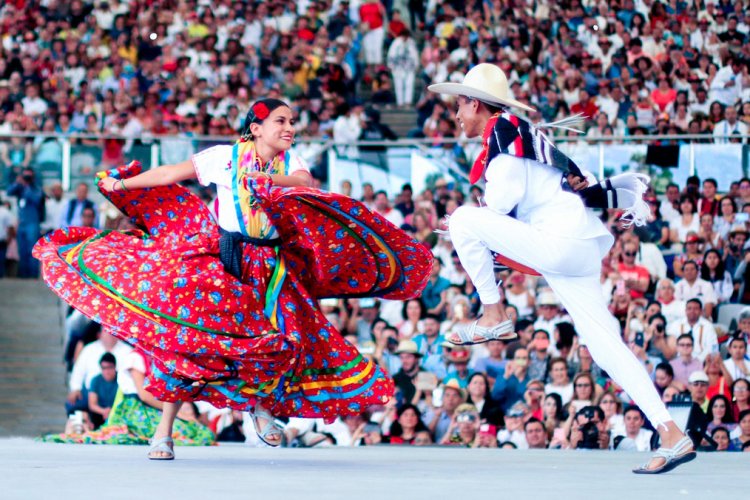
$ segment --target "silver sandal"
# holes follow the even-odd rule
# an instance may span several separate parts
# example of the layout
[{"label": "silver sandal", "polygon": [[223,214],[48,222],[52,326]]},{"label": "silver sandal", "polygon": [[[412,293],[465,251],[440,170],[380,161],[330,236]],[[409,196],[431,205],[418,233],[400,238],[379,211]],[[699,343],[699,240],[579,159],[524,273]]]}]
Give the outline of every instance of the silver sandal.
[{"label": "silver sandal", "polygon": [[[456,329],[446,339],[455,345],[471,345],[484,343],[491,340],[511,340],[517,338],[517,334],[514,331],[513,321],[509,320],[504,321],[492,327],[485,327],[478,325],[478,320],[475,320],[466,327]],[[457,342],[451,339],[454,334],[458,337],[459,341]],[[473,340],[478,336],[481,340]]]},{"label": "silver sandal", "polygon": [[[266,444],[272,447],[276,447],[280,446],[283,440],[283,430],[279,427],[274,418],[267,410],[256,410],[249,413],[250,414],[258,437]],[[278,433],[279,437],[278,442],[274,441],[269,441],[270,436]],[[265,419],[267,423],[261,428],[260,424],[257,420],[259,417]]]},{"label": "silver sandal", "polygon": [[692,441],[689,437],[685,436],[672,447],[668,448],[660,447],[654,454],[651,460],[658,458],[664,459],[664,464],[656,468],[650,469],[648,467],[650,461],[632,471],[637,474],[659,474],[668,472],[674,469],[680,465],[686,463],[695,459],[697,455]]},{"label": "silver sandal", "polygon": [[[167,436],[151,442],[151,446],[147,455],[149,460],[174,460],[175,456],[173,448],[175,443],[171,437]],[[153,452],[159,452],[164,453],[168,456],[152,456]]]}]

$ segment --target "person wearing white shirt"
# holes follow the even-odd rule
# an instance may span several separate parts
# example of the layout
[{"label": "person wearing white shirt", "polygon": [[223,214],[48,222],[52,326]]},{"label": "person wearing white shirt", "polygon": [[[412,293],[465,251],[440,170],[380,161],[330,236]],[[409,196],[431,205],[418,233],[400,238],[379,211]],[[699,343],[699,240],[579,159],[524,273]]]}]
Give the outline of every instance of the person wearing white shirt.
[{"label": "person wearing white shirt", "polygon": [[49,195],[45,202],[45,208],[46,216],[44,224],[42,226],[42,233],[44,233],[60,228],[60,222],[63,217],[63,210],[67,203],[63,196],[63,189],[61,183],[56,182],[49,187]]},{"label": "person wearing white shirt", "polygon": [[379,191],[375,194],[374,207],[374,211],[382,216],[396,227],[401,227],[404,223],[404,216],[399,210],[390,206],[390,202],[387,193],[384,191]]},{"label": "person wearing white shirt", "polygon": [[675,290],[674,283],[671,279],[663,278],[657,283],[656,299],[661,305],[661,313],[666,319],[668,325],[680,320],[685,320],[685,301],[675,299]]},{"label": "person wearing white shirt", "polygon": [[720,121],[714,126],[713,135],[716,137],[715,142],[718,144],[725,144],[735,140],[725,136],[734,135],[743,136],[738,142],[746,143],[746,139],[744,137],[748,132],[748,127],[745,123],[738,120],[737,111],[735,107],[730,105],[725,110],[725,119]]},{"label": "person wearing white shirt", "polygon": [[354,158],[358,157],[358,151],[356,147],[352,146],[347,147],[346,144],[352,143],[358,141],[361,134],[364,118],[364,111],[361,103],[355,103],[343,114],[337,118],[333,126],[333,139],[345,156],[349,158]]},{"label": "person wearing white shirt", "polygon": [[681,216],[679,209],[680,189],[678,185],[674,183],[667,184],[665,195],[665,199],[660,204],[660,212],[664,221],[670,224],[673,220],[677,219]]},{"label": "person wearing white shirt", "polygon": [[718,101],[725,106],[734,106],[743,89],[741,69],[743,65],[740,59],[734,58],[729,65],[722,68],[717,72],[710,86],[710,101]]},{"label": "person wearing white shirt", "polygon": [[742,337],[734,337],[729,343],[729,348],[730,358],[723,361],[728,372],[734,381],[743,378],[750,381],[750,360],[749,362],[746,355],[747,349],[747,341]]},{"label": "person wearing white shirt", "polygon": [[661,279],[666,278],[667,274],[667,267],[663,255],[655,243],[644,243],[640,241],[640,237],[635,233],[629,233],[627,239],[638,247],[638,251],[635,260],[635,264],[645,267],[648,270],[651,277]]},{"label": "person wearing white shirt", "polygon": [[87,345],[82,349],[73,367],[69,381],[69,390],[72,392],[81,391],[89,386],[92,379],[100,373],[100,369],[99,362],[102,355],[106,352],[111,352],[117,360],[117,366],[120,367],[125,355],[127,355],[132,349],[130,346],[105,331],[101,331],[100,335],[98,340]]},{"label": "person wearing white shirt", "polygon": [[700,300],[703,305],[705,317],[710,318],[714,308],[718,302],[713,285],[709,282],[699,277],[699,271],[697,263],[693,261],[686,261],[683,267],[684,278],[677,283],[675,287],[675,298],[686,301],[696,298]]},{"label": "person wearing white shirt", "polygon": [[676,338],[683,334],[689,333],[693,337],[694,345],[693,356],[703,361],[707,356],[713,352],[718,352],[718,339],[713,324],[701,315],[703,310],[701,301],[698,299],[691,299],[687,301],[685,308],[685,318],[677,321],[668,325],[667,329],[668,339],[669,343],[676,345]]},{"label": "person wearing white shirt", "polygon": [[653,432],[643,428],[644,420],[642,412],[636,407],[629,407],[624,414],[624,433],[617,435],[613,434],[612,440],[613,448],[616,438],[621,436],[623,439],[617,444],[615,449],[625,451],[636,451],[643,452],[651,450],[651,440]]}]

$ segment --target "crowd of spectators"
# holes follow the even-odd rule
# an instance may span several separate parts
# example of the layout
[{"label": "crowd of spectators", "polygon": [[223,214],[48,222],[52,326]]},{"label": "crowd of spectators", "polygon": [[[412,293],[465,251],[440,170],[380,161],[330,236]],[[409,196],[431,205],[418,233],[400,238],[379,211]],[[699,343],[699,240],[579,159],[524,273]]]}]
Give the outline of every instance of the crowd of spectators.
[{"label": "crowd of spectators", "polygon": [[[539,110],[528,117],[536,123],[584,112],[589,137],[649,133],[712,133],[744,141],[750,119],[749,43],[750,6],[746,2],[616,1],[360,1],[106,0],[13,0],[0,5],[0,133],[90,134],[75,143],[101,152],[96,164],[104,169],[122,163],[134,146],[162,139],[236,135],[251,103],[260,96],[285,98],[296,112],[300,134],[315,139],[392,138],[370,106],[416,107],[417,121],[412,137],[460,138],[450,103],[423,91],[428,83],[458,80],[475,62],[495,62],[506,72],[515,98]],[[653,435],[641,413],[593,361],[556,299],[540,279],[499,270],[500,286],[520,337],[516,342],[493,342],[470,349],[445,344],[445,333],[480,314],[478,298],[446,236],[433,232],[458,205],[477,202],[482,190],[474,186],[467,194],[441,179],[425,192],[378,193],[365,185],[363,201],[432,249],[436,257],[432,276],[421,298],[403,303],[363,299],[321,303],[328,317],[367,356],[374,358],[398,384],[397,398],[388,406],[343,422],[289,421],[287,441],[302,446],[354,443],[437,444],[485,447],[517,447],[649,449]],[[623,327],[623,339],[643,362],[665,400],[691,400],[699,409],[697,442],[706,449],[743,450],[750,439],[747,341],[750,334],[750,311],[739,312],[722,324],[722,311],[750,301],[747,284],[750,179],[739,180],[721,197],[712,179],[690,179],[685,186],[670,185],[661,201],[649,192],[652,216],[648,226],[632,231],[618,226],[615,213],[602,215],[619,239],[604,264],[602,287]],[[46,204],[34,176],[46,154],[56,153],[44,137],[0,140],[3,180],[14,187],[7,193],[21,201],[17,225],[2,202],[0,208],[0,256],[11,254],[21,276],[37,275],[30,254],[31,233],[72,224],[105,225],[107,212],[92,204],[82,183],[68,202],[59,185],[47,185]],[[113,381],[109,375],[95,384],[103,399],[82,401],[103,418]],[[89,355],[92,379],[98,369],[129,367],[121,360]],[[84,336],[73,337],[69,363],[79,358]],[[71,388],[71,404],[81,400],[80,388]],[[319,151],[311,147],[305,153],[313,163]],[[243,418],[230,414],[228,428]]]}]

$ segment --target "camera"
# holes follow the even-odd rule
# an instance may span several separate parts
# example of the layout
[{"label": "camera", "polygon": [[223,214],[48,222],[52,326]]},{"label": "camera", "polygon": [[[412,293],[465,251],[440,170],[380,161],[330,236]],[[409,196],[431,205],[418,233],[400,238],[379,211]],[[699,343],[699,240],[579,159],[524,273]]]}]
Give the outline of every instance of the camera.
[{"label": "camera", "polygon": [[588,422],[581,427],[580,430],[582,434],[582,440],[578,443],[577,448],[582,449],[599,449],[599,444],[598,440],[599,436],[599,433],[596,422]]}]

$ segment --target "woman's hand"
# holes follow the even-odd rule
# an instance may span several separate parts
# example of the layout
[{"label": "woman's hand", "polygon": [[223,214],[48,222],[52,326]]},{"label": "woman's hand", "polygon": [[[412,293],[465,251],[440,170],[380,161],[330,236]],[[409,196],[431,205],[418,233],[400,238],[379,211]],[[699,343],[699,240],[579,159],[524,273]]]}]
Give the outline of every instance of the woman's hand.
[{"label": "woman's hand", "polygon": [[112,177],[105,177],[98,182],[99,187],[106,192],[113,192],[119,190],[114,186],[121,181]]}]

